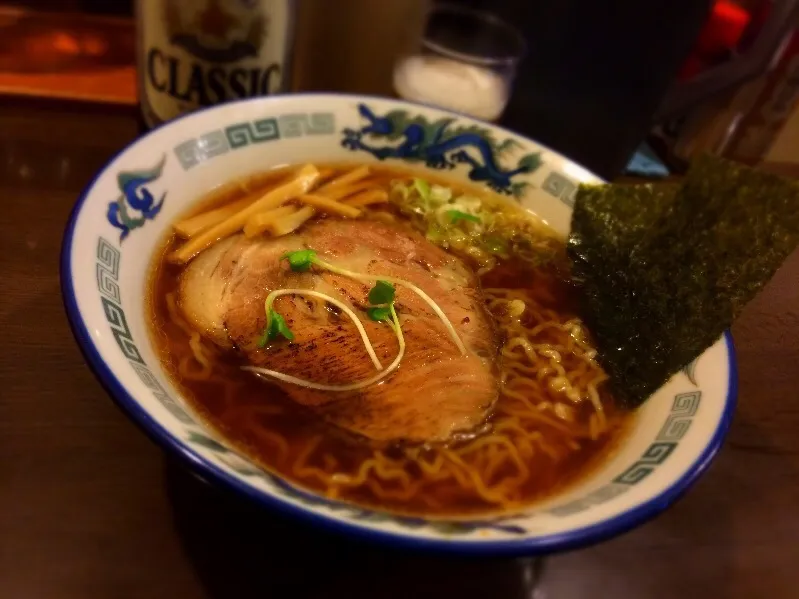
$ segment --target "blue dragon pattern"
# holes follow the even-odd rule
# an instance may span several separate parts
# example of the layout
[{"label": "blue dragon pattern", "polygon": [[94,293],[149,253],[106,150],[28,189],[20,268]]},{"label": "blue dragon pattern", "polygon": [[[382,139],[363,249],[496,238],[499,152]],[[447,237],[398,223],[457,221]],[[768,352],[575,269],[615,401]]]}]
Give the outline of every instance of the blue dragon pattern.
[{"label": "blue dragon pattern", "polygon": [[[428,167],[436,169],[453,169],[459,164],[466,164],[470,166],[469,176],[471,180],[485,183],[495,191],[519,197],[529,183],[512,180],[515,176],[534,172],[542,164],[541,153],[533,153],[522,156],[514,168],[505,170],[498,163],[498,158],[507,152],[519,147],[519,143],[510,138],[499,142],[488,128],[472,125],[453,126],[455,118],[444,118],[431,122],[422,115],[412,116],[405,110],[393,110],[382,116],[377,116],[366,104],[358,104],[358,112],[369,123],[357,130],[347,128],[343,130],[342,146],[353,151],[367,151],[380,160],[392,158],[415,162],[422,162]],[[365,137],[393,142],[400,140],[400,144],[377,147],[364,141]]]},{"label": "blue dragon pattern", "polygon": [[158,164],[151,169],[127,172],[120,172],[117,177],[117,182],[121,195],[115,200],[109,203],[107,213],[107,219],[111,225],[120,230],[120,243],[129,235],[131,231],[142,226],[149,220],[153,220],[161,210],[166,194],[164,192],[157,202],[153,195],[146,186],[160,177],[166,161],[166,155],[164,155]]}]

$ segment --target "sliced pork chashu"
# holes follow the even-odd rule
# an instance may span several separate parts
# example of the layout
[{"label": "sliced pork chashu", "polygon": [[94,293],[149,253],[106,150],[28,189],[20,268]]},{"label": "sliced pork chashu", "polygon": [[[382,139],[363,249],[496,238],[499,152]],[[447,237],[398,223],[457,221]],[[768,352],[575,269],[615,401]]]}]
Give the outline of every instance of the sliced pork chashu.
[{"label": "sliced pork chashu", "polygon": [[324,304],[299,296],[282,296],[273,303],[295,335],[293,342],[277,341],[262,349],[256,345],[265,325],[264,299],[273,290],[290,288],[311,289],[325,293],[352,307],[361,321],[384,367],[390,364],[398,353],[398,341],[390,326],[369,320],[364,313],[370,285],[325,271],[294,273],[280,257],[288,251],[312,248],[327,262],[356,272],[395,277],[409,281],[425,291],[445,312],[469,351],[462,356],[440,319],[422,299],[404,286],[397,286],[396,301],[407,350],[398,370],[379,383],[351,392],[323,392],[278,382],[293,400],[314,410],[331,423],[377,441],[445,441],[457,432],[467,431],[483,423],[498,394],[497,368],[498,340],[483,301],[477,278],[464,264],[424,239],[421,235],[399,226],[375,222],[330,220],[315,222],[298,233],[274,239],[235,236],[205,251],[188,265],[180,280],[180,308],[197,329],[219,346],[242,353],[248,363],[323,384],[344,385],[368,379],[377,372],[351,319]]}]

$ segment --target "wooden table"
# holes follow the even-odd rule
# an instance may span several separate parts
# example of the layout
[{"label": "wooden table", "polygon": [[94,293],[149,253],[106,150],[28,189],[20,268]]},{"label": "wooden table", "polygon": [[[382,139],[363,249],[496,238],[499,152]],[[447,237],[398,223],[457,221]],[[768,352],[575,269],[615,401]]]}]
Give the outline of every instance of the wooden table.
[{"label": "wooden table", "polygon": [[799,253],[792,257],[765,292],[747,310],[734,329],[740,363],[740,405],[728,441],[710,470],[683,500],[659,518],[613,541],[546,560],[541,586],[533,593],[529,583],[536,573],[530,560],[468,561],[402,554],[323,535],[264,511],[198,481],[173,464],[115,408],[87,368],[70,333],[60,299],[58,257],[63,227],[76,196],[103,162],[136,134],[135,118],[126,110],[0,102],[0,548],[0,595],[4,599],[168,599],[270,597],[425,598],[611,598],[615,599],[797,597],[799,593],[799,289]]}]

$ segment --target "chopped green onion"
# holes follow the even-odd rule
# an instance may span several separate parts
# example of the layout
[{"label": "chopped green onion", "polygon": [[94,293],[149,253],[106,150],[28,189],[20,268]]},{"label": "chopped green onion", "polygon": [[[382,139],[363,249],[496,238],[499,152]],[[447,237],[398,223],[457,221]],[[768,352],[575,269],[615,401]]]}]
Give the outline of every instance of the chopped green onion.
[{"label": "chopped green onion", "polygon": [[429,203],[431,195],[431,188],[430,184],[426,181],[418,178],[414,178],[413,183],[416,190],[419,194],[421,198],[425,203]]},{"label": "chopped green onion", "polygon": [[436,223],[432,223],[429,227],[426,233],[426,238],[434,243],[447,247],[444,243],[446,239],[444,232],[441,227]]},{"label": "chopped green onion", "polygon": [[288,260],[291,270],[295,272],[303,272],[308,271],[313,263],[317,253],[315,250],[309,249],[301,250],[288,252],[281,256],[281,260]]},{"label": "chopped green onion", "polygon": [[445,213],[449,218],[451,223],[455,224],[460,221],[463,220],[475,223],[480,223],[482,222],[480,218],[476,216],[462,211],[456,210],[450,210]]},{"label": "chopped green onion", "polygon": [[392,284],[384,280],[378,280],[373,288],[369,291],[368,298],[369,303],[373,305],[384,305],[393,302],[395,295],[395,289]]},{"label": "chopped green onion", "polygon": [[498,236],[486,236],[483,241],[484,248],[493,255],[505,256],[509,253],[508,249],[508,245],[505,240]]},{"label": "chopped green onion", "polygon": [[430,198],[431,202],[436,205],[440,205],[449,202],[452,197],[452,190],[446,187],[438,185],[432,185],[431,187]]},{"label": "chopped green onion", "polygon": [[389,306],[380,306],[376,307],[371,307],[367,309],[367,314],[371,320],[376,321],[390,321],[391,314],[391,310]]}]

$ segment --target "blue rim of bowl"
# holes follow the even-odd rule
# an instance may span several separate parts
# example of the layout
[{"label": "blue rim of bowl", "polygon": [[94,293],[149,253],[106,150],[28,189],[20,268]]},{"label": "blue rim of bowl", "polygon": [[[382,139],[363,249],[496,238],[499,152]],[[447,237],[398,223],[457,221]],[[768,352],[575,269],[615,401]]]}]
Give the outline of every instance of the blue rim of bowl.
[{"label": "blue rim of bowl", "polygon": [[[62,243],[60,262],[60,281],[63,301],[72,333],[90,368],[112,399],[151,439],[168,452],[185,460],[190,468],[207,479],[237,492],[259,504],[332,531],[370,542],[406,549],[477,556],[530,556],[555,553],[590,545],[619,535],[651,519],[677,501],[706,470],[721,447],[731,424],[737,401],[737,363],[731,331],[724,332],[728,365],[727,393],[724,410],[710,441],[684,474],[658,495],[620,514],[587,526],[550,535],[493,541],[461,541],[449,538],[428,538],[375,529],[322,514],[262,491],[225,471],[198,453],[185,442],[175,437],[150,415],[125,388],[106,363],[91,339],[78,307],[72,277],[72,252],[74,232],[82,207],[98,180],[121,155],[156,131],[177,121],[233,104],[256,102],[268,103],[289,100],[293,97],[343,98],[355,101],[375,100],[431,109],[481,122],[470,116],[423,104],[375,96],[327,93],[303,93],[251,98],[201,109],[169,121],[136,138],[113,156],[84,188],[69,216]],[[525,136],[486,122],[487,126],[521,138]],[[533,142],[563,159],[567,158],[537,142]]]}]

